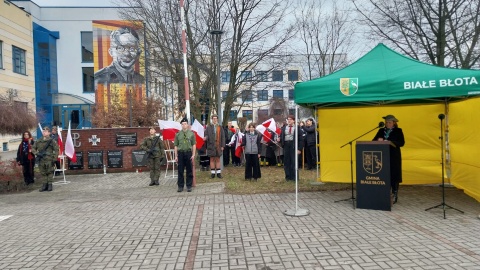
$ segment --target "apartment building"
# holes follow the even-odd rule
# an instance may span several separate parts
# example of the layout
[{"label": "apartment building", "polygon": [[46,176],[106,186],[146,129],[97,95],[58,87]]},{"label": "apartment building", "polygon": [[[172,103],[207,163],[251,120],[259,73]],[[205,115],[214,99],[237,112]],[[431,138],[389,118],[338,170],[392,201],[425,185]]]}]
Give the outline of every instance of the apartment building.
[{"label": "apartment building", "polygon": [[[36,111],[35,78],[34,55],[32,29],[32,18],[31,14],[20,7],[8,1],[0,1],[0,95],[6,99],[10,106],[15,106],[25,109],[25,111]],[[21,139],[21,134],[0,135],[0,143],[2,147],[0,151],[4,151],[15,150]],[[5,115],[7,119],[11,116]]]}]

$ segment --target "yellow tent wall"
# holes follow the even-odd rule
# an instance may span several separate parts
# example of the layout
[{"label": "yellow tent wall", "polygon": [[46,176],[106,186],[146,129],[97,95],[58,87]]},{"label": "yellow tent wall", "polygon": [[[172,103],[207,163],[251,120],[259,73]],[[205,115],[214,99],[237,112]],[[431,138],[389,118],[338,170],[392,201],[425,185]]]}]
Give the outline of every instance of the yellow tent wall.
[{"label": "yellow tent wall", "polygon": [[450,142],[451,168],[451,183],[458,188],[463,189],[465,193],[480,201],[480,150],[479,119],[480,97],[459,102],[450,103],[449,108],[450,110],[448,120],[450,137],[449,142]]},{"label": "yellow tent wall", "polygon": [[[340,148],[340,146],[374,128],[383,121],[382,116],[393,114],[399,121],[399,126],[403,131],[405,138],[405,145],[402,149],[402,158],[403,184],[430,184],[441,183],[442,177],[441,157],[440,122],[438,115],[445,112],[445,104],[433,104],[435,105],[389,106],[378,106],[347,108],[322,108],[317,111],[318,116],[320,140],[320,159],[321,169],[320,180],[324,182],[350,182],[350,145]],[[377,129],[359,139],[357,141],[371,141],[377,130]],[[352,145],[353,159],[353,177],[355,182],[356,169],[355,164],[355,141]],[[477,169],[479,168],[477,161]]]}]

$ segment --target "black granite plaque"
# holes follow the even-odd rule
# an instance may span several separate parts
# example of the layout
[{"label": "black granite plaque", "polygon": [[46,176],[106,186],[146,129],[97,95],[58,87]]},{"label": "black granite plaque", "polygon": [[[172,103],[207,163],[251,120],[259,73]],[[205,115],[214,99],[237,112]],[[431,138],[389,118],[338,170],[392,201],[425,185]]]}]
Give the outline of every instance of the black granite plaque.
[{"label": "black granite plaque", "polygon": [[123,151],[121,150],[115,150],[111,151],[107,151],[107,164],[108,168],[122,168],[123,166]]},{"label": "black granite plaque", "polygon": [[69,158],[69,166],[68,166],[70,170],[75,170],[82,169],[84,168],[83,163],[83,152],[76,152],[76,162],[72,162]]},{"label": "black granite plaque", "polygon": [[103,151],[89,151],[88,154],[88,160],[87,158],[88,164],[88,169],[99,169],[103,168]]},{"label": "black granite plaque", "polygon": [[147,166],[147,156],[146,151],[142,150],[133,150],[132,153],[132,166],[135,167],[142,167]]},{"label": "black granite plaque", "polygon": [[117,133],[116,136],[116,146],[136,146],[137,144],[137,133]]}]

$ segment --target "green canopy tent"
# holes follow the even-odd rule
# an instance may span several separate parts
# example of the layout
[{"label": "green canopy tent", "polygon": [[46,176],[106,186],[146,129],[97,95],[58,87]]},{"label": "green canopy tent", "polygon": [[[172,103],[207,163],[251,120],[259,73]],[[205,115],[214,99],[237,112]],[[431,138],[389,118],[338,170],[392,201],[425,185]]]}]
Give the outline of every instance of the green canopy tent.
[{"label": "green canopy tent", "polygon": [[322,107],[329,106],[352,106],[378,104],[400,104],[437,102],[441,100],[463,98],[474,95],[480,95],[480,70],[466,70],[447,68],[430,65],[404,56],[397,53],[380,43],[375,48],[351,65],[327,76],[309,81],[297,83],[294,90],[295,103],[310,106]]},{"label": "green canopy tent", "polygon": [[[317,118],[319,123],[321,174],[319,180],[326,182],[350,182],[350,156],[348,147],[338,148],[343,144],[378,125],[384,115],[393,114],[399,119],[406,138],[406,144],[402,151],[404,184],[432,184],[441,182],[442,178],[441,162],[440,122],[437,116],[446,113],[445,126],[445,154],[447,165],[446,180],[480,201],[480,159],[471,158],[480,155],[480,144],[476,130],[480,125],[480,117],[471,117],[478,114],[477,109],[480,105],[480,98],[469,98],[480,96],[480,71],[447,68],[430,65],[398,54],[384,45],[380,44],[350,66],[324,77],[296,84],[294,90],[295,102],[300,105],[317,108]],[[370,134],[358,140],[371,140],[374,134]]]}]

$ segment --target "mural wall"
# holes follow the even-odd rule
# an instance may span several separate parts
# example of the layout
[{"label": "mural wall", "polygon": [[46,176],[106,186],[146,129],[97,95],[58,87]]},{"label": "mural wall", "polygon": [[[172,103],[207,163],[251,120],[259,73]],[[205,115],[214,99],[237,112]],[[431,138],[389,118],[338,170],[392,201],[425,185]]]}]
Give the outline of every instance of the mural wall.
[{"label": "mural wall", "polygon": [[143,37],[138,34],[142,32],[143,23],[139,22],[125,21],[101,20],[92,21],[93,25],[93,33],[95,84],[96,89],[95,100],[96,104],[108,111],[113,106],[127,106],[130,98],[140,100],[144,98],[145,94],[144,60],[143,55],[144,50],[143,45]]}]

